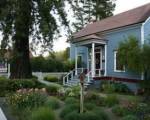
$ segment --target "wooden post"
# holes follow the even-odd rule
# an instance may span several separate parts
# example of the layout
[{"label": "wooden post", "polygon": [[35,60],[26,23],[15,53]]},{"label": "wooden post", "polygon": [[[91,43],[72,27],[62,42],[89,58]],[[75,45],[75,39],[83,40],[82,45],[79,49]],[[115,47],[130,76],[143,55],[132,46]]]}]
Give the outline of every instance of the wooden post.
[{"label": "wooden post", "polygon": [[85,76],[85,72],[84,72],[82,73],[81,73],[79,77],[80,79],[80,88],[81,86],[80,91],[80,113],[83,113],[84,111],[84,82]]},{"label": "wooden post", "polygon": [[84,109],[84,91],[83,93],[84,89],[84,84],[80,83],[81,85],[81,89],[80,93],[81,91],[80,96],[80,113],[83,113]]}]

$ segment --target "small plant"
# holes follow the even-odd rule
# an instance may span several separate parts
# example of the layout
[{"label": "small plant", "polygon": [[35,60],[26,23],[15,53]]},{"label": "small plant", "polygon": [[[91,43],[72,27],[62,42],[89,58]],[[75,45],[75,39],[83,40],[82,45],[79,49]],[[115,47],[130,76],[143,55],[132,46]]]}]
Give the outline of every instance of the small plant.
[{"label": "small plant", "polygon": [[113,107],[112,110],[113,113],[118,116],[122,116],[126,113],[125,112],[124,108],[118,105],[117,105]]},{"label": "small plant", "polygon": [[128,115],[124,117],[123,116],[122,120],[138,120],[136,116],[132,115]]},{"label": "small plant", "polygon": [[46,106],[51,108],[52,109],[56,109],[60,108],[60,103],[59,99],[58,99],[55,97],[48,97],[46,103],[45,104]]},{"label": "small plant", "polygon": [[47,76],[45,76],[44,79],[45,81],[52,82],[58,82],[59,81],[58,77],[53,76],[49,75]]},{"label": "small plant", "polygon": [[80,95],[80,86],[72,86],[74,87],[66,88],[65,91],[65,95],[69,97],[79,97]]},{"label": "small plant", "polygon": [[109,107],[113,107],[111,106],[115,105],[119,103],[119,101],[116,95],[114,94],[110,95],[108,95],[104,100],[104,104]]},{"label": "small plant", "polygon": [[49,108],[47,107],[41,107],[37,109],[38,110],[33,111],[31,115],[30,120],[55,120],[56,119],[55,116],[54,112]]},{"label": "small plant", "polygon": [[46,97],[48,97],[44,94],[33,92],[29,93],[31,92],[27,93],[16,93],[12,95],[10,95],[7,97],[7,101],[9,105],[13,108],[20,110],[22,110],[28,108],[36,108],[44,104],[46,100]]},{"label": "small plant", "polygon": [[48,94],[52,95],[56,95],[58,92],[60,88],[58,85],[50,85],[46,87],[46,89],[48,93]]}]

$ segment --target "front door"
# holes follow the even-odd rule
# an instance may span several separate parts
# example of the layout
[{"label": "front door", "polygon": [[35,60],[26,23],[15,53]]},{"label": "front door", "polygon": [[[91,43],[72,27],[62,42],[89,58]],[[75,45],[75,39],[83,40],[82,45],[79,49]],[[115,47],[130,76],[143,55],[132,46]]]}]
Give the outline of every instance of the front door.
[{"label": "front door", "polygon": [[100,70],[102,67],[102,61],[101,63],[102,57],[101,59],[102,53],[100,48],[96,48],[95,51],[95,66],[96,74],[99,74]]}]

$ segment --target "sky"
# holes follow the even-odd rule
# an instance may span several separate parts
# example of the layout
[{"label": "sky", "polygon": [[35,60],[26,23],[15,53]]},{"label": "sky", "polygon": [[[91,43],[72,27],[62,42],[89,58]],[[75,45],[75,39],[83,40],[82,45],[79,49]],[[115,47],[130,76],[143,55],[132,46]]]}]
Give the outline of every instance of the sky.
[{"label": "sky", "polygon": [[[131,9],[141,6],[145,4],[150,3],[150,0],[116,0],[116,7],[114,13],[115,14],[117,14]],[[54,45],[53,49],[54,51],[58,51],[65,50],[65,48],[69,47],[69,43],[66,42],[67,38],[64,34],[63,36],[58,39],[59,40],[54,41]]]}]

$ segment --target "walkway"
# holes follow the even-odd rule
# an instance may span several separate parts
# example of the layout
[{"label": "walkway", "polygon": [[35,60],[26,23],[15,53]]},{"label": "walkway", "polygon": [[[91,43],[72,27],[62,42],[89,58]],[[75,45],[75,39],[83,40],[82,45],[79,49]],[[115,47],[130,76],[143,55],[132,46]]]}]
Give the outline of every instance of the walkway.
[{"label": "walkway", "polygon": [[0,120],[7,120],[7,119],[3,112],[1,108],[0,109]]},{"label": "walkway", "polygon": [[52,85],[57,86],[61,86],[61,85],[54,83],[46,81],[44,81],[44,77],[42,73],[43,72],[36,72],[38,73],[34,73],[32,74],[38,77],[38,80],[39,82],[44,84],[48,86]]}]

